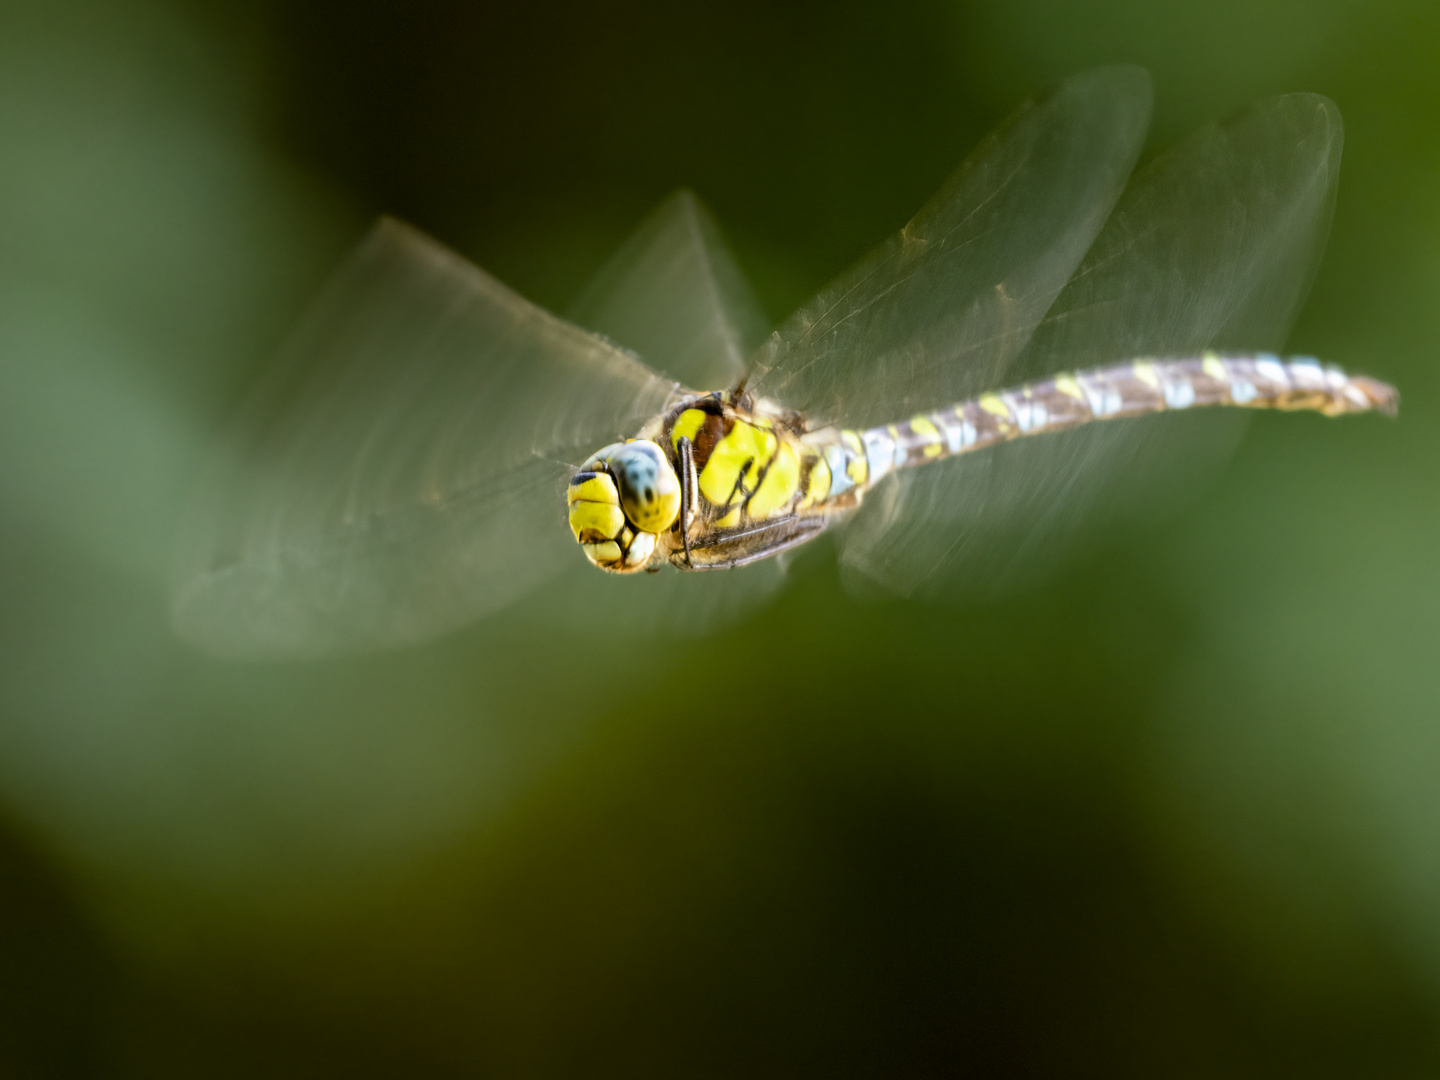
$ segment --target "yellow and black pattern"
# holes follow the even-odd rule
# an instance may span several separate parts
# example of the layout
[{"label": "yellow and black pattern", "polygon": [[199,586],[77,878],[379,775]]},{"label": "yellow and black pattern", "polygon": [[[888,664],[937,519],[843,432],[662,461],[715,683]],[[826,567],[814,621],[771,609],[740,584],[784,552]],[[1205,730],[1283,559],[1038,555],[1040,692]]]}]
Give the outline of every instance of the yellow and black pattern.
[{"label": "yellow and black pattern", "polygon": [[951,407],[865,430],[835,429],[807,430],[802,417],[738,390],[686,397],[647,425],[636,438],[609,446],[592,457],[571,480],[569,522],[588,558],[603,569],[624,573],[656,568],[667,561],[689,571],[736,566],[777,553],[818,535],[831,520],[858,505],[867,491],[895,470],[932,463],[1018,437],[1056,431],[1095,421],[1218,405],[1316,411],[1331,416],[1372,411],[1395,414],[1399,397],[1392,386],[1308,359],[1206,354],[1192,359],[1143,360],[1057,376],[1015,389],[989,393]]}]

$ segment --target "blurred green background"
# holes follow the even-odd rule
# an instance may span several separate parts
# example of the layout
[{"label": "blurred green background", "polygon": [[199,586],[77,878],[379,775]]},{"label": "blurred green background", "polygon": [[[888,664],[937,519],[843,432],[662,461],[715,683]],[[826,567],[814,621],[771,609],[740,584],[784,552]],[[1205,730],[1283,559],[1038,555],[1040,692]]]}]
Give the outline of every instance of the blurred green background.
[{"label": "blurred green background", "polygon": [[[0,1076],[1434,1076],[1440,1068],[1440,391],[1440,8],[1421,0],[1129,0],[663,4],[114,0],[0,0]],[[1157,79],[1153,149],[1262,95],[1303,88],[1335,98],[1348,135],[1331,247],[1290,346],[1397,382],[1405,398],[1399,423],[1263,415],[1203,500],[1164,521],[1125,524],[1051,585],[965,609],[850,600],[823,559],[749,622],[706,640],[647,644],[664,709],[639,709],[616,678],[587,668],[606,636],[501,618],[428,648],[357,661],[259,666],[206,660],[170,637],[166,575],[178,514],[199,453],[329,268],[380,210],[414,220],[541,303],[560,307],[654,203],[682,183],[710,202],[773,318],[781,316],[916,209],[986,130],[1022,97],[1071,72],[1109,60],[1145,63]],[[695,648],[736,655],[736,685],[716,690],[691,676]]]}]

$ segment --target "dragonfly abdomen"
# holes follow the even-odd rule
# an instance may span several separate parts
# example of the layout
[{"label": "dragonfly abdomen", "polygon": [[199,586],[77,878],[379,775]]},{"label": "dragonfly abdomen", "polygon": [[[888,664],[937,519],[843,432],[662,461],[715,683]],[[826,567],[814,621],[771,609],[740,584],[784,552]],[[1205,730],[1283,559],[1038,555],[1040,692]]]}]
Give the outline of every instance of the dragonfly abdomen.
[{"label": "dragonfly abdomen", "polygon": [[864,475],[856,482],[863,491],[894,470],[933,462],[1023,436],[1062,430],[1095,421],[1215,405],[1317,411],[1327,416],[1373,411],[1395,414],[1399,396],[1392,386],[1302,357],[1283,360],[1273,355],[1227,356],[1207,354],[1197,358],[1136,361],[1057,376],[1011,390],[988,393],[949,408],[861,431],[841,431],[835,445],[844,457],[848,476]]}]

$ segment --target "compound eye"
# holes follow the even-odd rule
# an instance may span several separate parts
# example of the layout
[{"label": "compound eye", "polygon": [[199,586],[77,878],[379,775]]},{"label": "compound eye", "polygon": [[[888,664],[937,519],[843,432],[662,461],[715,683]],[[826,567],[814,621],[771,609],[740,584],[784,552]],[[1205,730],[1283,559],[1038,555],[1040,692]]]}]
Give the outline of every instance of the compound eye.
[{"label": "compound eye", "polygon": [[626,515],[637,529],[652,533],[660,533],[671,526],[679,514],[681,497],[679,481],[671,464],[659,446],[648,440],[638,440],[621,445],[609,455],[608,463],[618,483],[621,505]]}]

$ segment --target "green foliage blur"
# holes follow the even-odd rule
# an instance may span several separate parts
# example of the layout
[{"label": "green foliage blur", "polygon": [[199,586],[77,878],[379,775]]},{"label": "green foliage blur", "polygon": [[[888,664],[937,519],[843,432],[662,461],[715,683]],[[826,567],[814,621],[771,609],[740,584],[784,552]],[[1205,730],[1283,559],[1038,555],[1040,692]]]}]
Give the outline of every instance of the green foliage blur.
[{"label": "green foliage blur", "polygon": [[[1420,0],[956,0],[926,3],[498,4],[443,0],[0,0],[0,1074],[6,1077],[617,1076],[1419,1076],[1440,1073],[1440,545],[1440,8]],[[413,220],[539,302],[560,308],[656,201],[683,183],[709,201],[772,316],[778,318],[913,212],[992,124],[1023,97],[1072,72],[1111,60],[1145,63],[1157,80],[1154,149],[1265,94],[1311,89],[1339,103],[1348,137],[1331,247],[1290,346],[1397,383],[1404,397],[1399,422],[1263,415],[1204,498],[1168,518],[1116,527],[1053,583],[966,608],[849,598],[823,558],[801,562],[795,585],[740,626],[697,640],[615,642],[598,610],[583,631],[520,618],[485,623],[431,647],[355,661],[247,666],[203,658],[172,639],[166,608],[170,546],[198,456],[326,272],[379,211]],[[734,680],[720,686],[697,675],[698,649],[733,657]]]}]

